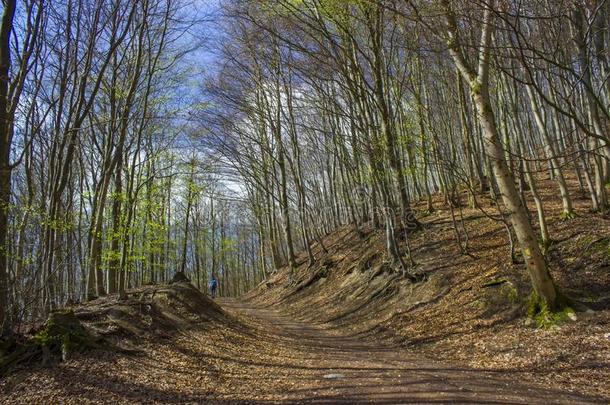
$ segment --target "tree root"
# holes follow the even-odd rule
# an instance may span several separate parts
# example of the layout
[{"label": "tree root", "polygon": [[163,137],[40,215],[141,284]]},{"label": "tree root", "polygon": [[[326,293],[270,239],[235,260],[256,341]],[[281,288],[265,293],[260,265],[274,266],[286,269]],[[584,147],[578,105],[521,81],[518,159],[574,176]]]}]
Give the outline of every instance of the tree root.
[{"label": "tree root", "polygon": [[0,354],[0,376],[5,375],[16,368],[31,364],[38,360],[42,366],[47,366],[59,361],[67,361],[74,353],[103,347],[101,339],[95,337],[90,334],[76,317],[73,311],[58,311],[52,313],[40,331],[30,338],[21,342],[14,338],[8,339],[1,343],[2,350]]}]

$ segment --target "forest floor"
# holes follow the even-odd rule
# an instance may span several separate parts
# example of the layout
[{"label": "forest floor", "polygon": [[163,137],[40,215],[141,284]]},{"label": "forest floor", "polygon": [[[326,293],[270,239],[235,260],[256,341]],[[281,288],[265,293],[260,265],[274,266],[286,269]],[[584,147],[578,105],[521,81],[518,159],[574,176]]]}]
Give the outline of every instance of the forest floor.
[{"label": "forest floor", "polygon": [[[479,370],[497,370],[520,381],[555,389],[601,396],[610,404],[610,250],[610,216],[589,211],[589,200],[579,192],[575,178],[569,180],[576,216],[570,219],[563,219],[555,181],[540,178],[540,191],[543,200],[552,241],[546,255],[551,273],[560,291],[571,299],[576,312],[567,314],[562,320],[540,327],[527,314],[530,285],[523,263],[513,263],[510,258],[506,230],[501,222],[488,218],[485,213],[495,215],[497,207],[485,197],[479,195],[479,208],[454,208],[457,227],[468,255],[456,243],[456,230],[449,207],[439,194],[434,197],[435,212],[425,215],[425,201],[413,205],[425,227],[408,238],[414,263],[413,270],[425,275],[425,281],[414,284],[398,276],[386,259],[384,233],[367,224],[356,230],[352,225],[340,228],[324,239],[324,247],[314,243],[315,264],[309,267],[306,253],[298,257],[299,266],[291,280],[288,271],[280,271],[246,296],[257,305],[268,308],[280,308],[288,317],[363,339],[387,342],[428,357]],[[407,252],[405,238],[401,242],[401,251]],[[537,227],[536,213],[532,210],[532,220]],[[462,203],[467,201],[467,195],[461,194]],[[534,203],[529,198],[528,205],[533,210]]]},{"label": "forest floor", "polygon": [[41,368],[18,372],[1,382],[2,403],[60,403],[64,404],[107,403],[329,403],[357,404],[362,403],[445,403],[450,402],[518,404],[549,403],[565,404],[584,403],[606,403],[601,397],[587,396],[520,382],[518,375],[496,370],[479,370],[433,360],[409,350],[383,342],[351,336],[320,326],[295,320],[275,310],[262,308],[248,302],[228,299],[219,301],[229,321],[216,321],[207,325],[179,332],[174,336],[160,336],[138,342],[139,354],[126,356],[108,352],[81,355],[51,368]]},{"label": "forest floor", "polygon": [[[468,256],[458,247],[449,209],[437,195],[434,213],[421,217],[426,227],[409,238],[416,270],[427,277],[416,285],[398,276],[384,258],[384,233],[367,225],[357,230],[350,226],[341,227],[313,246],[317,261],[309,267],[305,253],[299,255],[299,266],[291,278],[284,268],[239,300],[220,299],[221,308],[188,285],[180,287],[154,286],[131,292],[129,302],[120,302],[114,297],[104,297],[74,310],[83,321],[137,350],[129,354],[106,350],[80,354],[51,368],[29,367],[0,380],[0,403],[370,403],[610,403],[610,217],[588,212],[588,201],[578,195],[573,179],[571,183],[577,217],[564,221],[553,181],[540,184],[553,243],[547,253],[550,270],[560,290],[579,303],[578,312],[550,327],[538,327],[526,315],[529,285],[523,265],[512,263],[508,254],[506,232],[502,224],[486,217],[480,210],[464,207],[454,213],[464,219],[459,228],[463,240],[468,239]],[[481,197],[482,208],[493,213],[496,207]],[[422,203],[415,208],[422,213]]]}]

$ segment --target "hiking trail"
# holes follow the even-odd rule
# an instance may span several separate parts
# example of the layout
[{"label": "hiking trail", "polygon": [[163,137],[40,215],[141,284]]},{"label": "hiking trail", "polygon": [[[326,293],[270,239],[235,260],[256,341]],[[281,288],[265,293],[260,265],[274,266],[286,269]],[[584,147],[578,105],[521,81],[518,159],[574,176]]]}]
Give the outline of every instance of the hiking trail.
[{"label": "hiking trail", "polygon": [[[256,364],[260,379],[288,380],[293,388],[288,391],[268,392],[268,400],[304,403],[338,403],[353,404],[374,402],[390,404],[462,402],[516,404],[548,403],[567,404],[600,402],[593,398],[586,398],[566,392],[545,389],[519,383],[519,374],[502,371],[468,369],[419,356],[408,350],[400,347],[344,335],[317,325],[312,325],[293,320],[272,309],[258,307],[248,302],[226,299],[218,301],[225,310],[238,316],[247,318],[257,328],[263,329],[268,333],[280,356],[274,361]],[[246,368],[252,364],[243,364]]]}]

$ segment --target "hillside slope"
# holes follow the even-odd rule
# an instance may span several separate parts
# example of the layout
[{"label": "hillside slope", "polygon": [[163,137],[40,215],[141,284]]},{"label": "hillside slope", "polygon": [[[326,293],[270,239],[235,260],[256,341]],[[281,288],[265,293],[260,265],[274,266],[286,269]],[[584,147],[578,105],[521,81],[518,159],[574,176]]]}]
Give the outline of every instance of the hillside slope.
[{"label": "hillside slope", "polygon": [[[490,220],[477,209],[463,209],[465,227],[468,233],[470,256],[462,254],[456,242],[450,212],[440,201],[435,201],[438,211],[422,219],[426,228],[411,237],[411,248],[418,271],[426,274],[426,281],[414,285],[396,275],[385,263],[383,233],[369,227],[357,232],[351,227],[343,227],[327,237],[323,242],[329,253],[324,253],[319,245],[314,246],[318,263],[308,269],[305,255],[299,257],[300,265],[293,281],[289,280],[287,271],[280,271],[246,296],[256,304],[278,308],[295,318],[343,330],[350,330],[353,335],[387,339],[433,358],[458,362],[462,365],[487,370],[502,370],[518,374],[520,379],[535,381],[544,385],[610,397],[610,284],[610,218],[587,212],[588,202],[581,198],[574,202],[579,216],[564,222],[558,215],[561,211],[551,181],[546,181],[542,188],[553,243],[547,255],[554,278],[562,291],[579,302],[578,311],[556,327],[538,329],[526,315],[529,286],[523,265],[511,263],[506,233],[503,224]],[[489,202],[482,202],[484,209],[494,212]]]},{"label": "hillside slope", "polygon": [[[464,255],[456,245],[449,213],[441,210],[423,219],[427,227],[410,238],[418,271],[426,275],[425,281],[413,285],[395,274],[384,261],[383,234],[368,227],[359,232],[346,226],[325,238],[326,254],[316,245],[317,265],[307,269],[305,254],[300,257],[300,268],[291,282],[286,271],[280,271],[241,300],[224,299],[214,302],[187,282],[131,290],[126,301],[114,294],[68,310],[89,332],[112,345],[70,356],[52,367],[40,367],[40,358],[0,379],[0,403],[126,403],[384,403],[435,403],[442,402],[529,403],[608,403],[610,399],[610,313],[608,298],[610,252],[608,248],[610,220],[602,216],[586,214],[584,200],[577,207],[582,215],[568,222],[551,217],[551,229],[557,241],[548,254],[553,274],[562,290],[582,302],[580,311],[553,329],[536,328],[525,315],[528,284],[522,266],[510,263],[503,227],[475,210],[464,210],[470,255]],[[554,200],[547,198],[547,206],[555,212]]]},{"label": "hillside slope", "polygon": [[[31,333],[28,341],[21,344],[27,347],[30,342],[43,342],[48,359],[35,352],[24,360],[11,366],[4,375],[0,374],[0,403],[22,404],[59,403],[122,403],[198,401],[208,398],[215,381],[213,373],[214,361],[210,359],[203,362],[201,355],[216,353],[221,345],[229,346],[247,332],[248,328],[187,281],[183,280],[169,285],[152,285],[128,291],[128,299],[121,299],[116,295],[111,295],[80,305],[52,313],[44,327]],[[64,344],[73,340],[72,336],[53,336],[50,331],[57,314],[66,315],[71,321],[80,324],[81,330],[94,344],[65,356]],[[198,392],[184,390],[193,378],[197,378]],[[15,352],[15,347],[5,353],[0,350],[0,365]],[[195,377],[184,372],[189,367],[200,372]]]}]

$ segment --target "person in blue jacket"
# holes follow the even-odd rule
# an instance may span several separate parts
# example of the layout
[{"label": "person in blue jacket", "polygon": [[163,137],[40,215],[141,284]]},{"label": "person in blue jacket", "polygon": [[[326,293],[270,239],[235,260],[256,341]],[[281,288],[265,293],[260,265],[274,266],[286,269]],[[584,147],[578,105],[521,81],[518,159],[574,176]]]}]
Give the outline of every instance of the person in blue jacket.
[{"label": "person in blue jacket", "polygon": [[216,297],[216,293],[218,286],[218,282],[215,276],[213,274],[212,277],[209,283],[210,294],[212,298],[215,298]]}]

